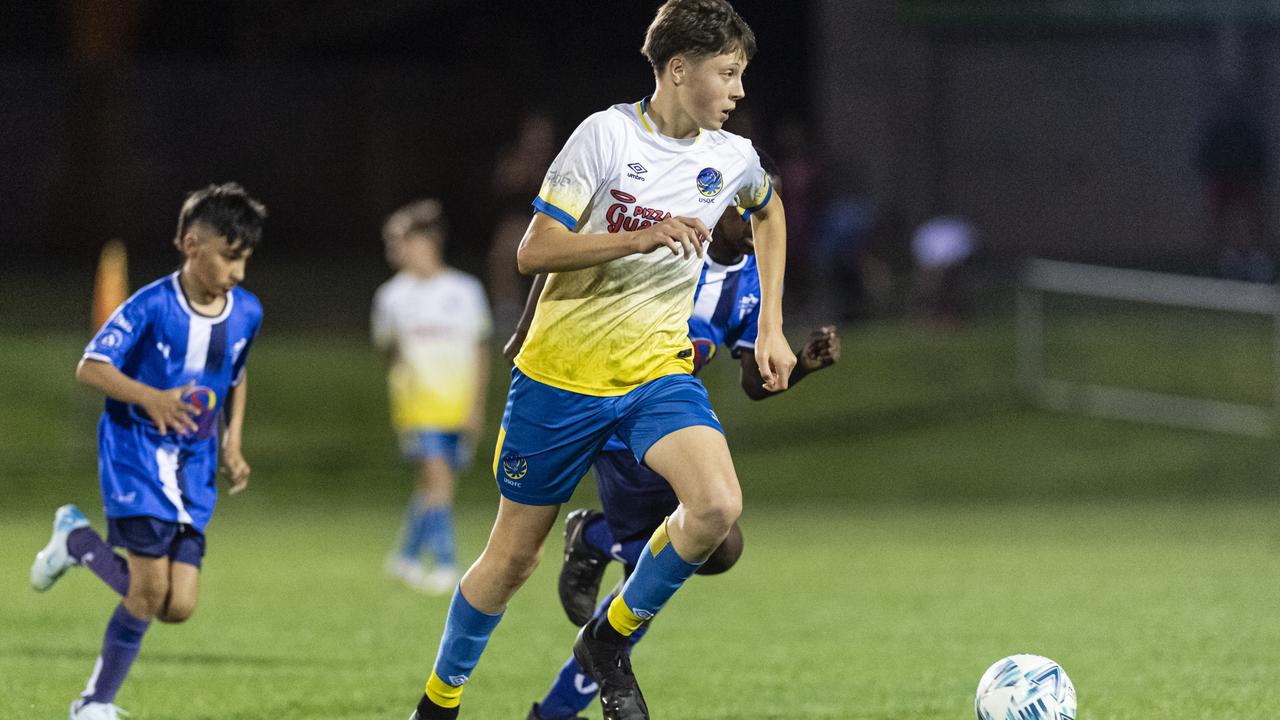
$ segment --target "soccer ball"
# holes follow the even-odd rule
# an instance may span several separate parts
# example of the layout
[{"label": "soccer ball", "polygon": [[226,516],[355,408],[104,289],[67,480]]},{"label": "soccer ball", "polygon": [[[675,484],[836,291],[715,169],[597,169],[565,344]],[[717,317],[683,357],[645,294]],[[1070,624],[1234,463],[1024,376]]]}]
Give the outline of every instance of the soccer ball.
[{"label": "soccer ball", "polygon": [[975,702],[976,720],[1076,720],[1076,693],[1072,683],[1063,669],[1054,661],[1038,655],[1018,654],[999,660],[986,670],[978,684]]}]

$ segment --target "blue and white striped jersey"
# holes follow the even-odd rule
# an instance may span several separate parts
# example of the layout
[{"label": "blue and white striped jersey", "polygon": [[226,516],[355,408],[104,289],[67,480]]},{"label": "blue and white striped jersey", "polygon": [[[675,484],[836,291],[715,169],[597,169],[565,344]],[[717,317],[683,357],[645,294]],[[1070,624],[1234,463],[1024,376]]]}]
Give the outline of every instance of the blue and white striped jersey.
[{"label": "blue and white striped jersey", "polygon": [[192,309],[181,289],[176,272],[140,289],[114,312],[85,349],[83,358],[110,363],[132,379],[159,389],[171,389],[195,381],[187,400],[198,408],[196,432],[180,435],[175,430],[162,437],[142,408],[108,398],[99,427],[99,466],[107,517],[148,516],[192,525],[203,531],[217,497],[214,477],[217,455],[218,416],[224,408],[231,388],[242,380],[247,356],[262,321],[262,305],[252,293],[237,286],[227,294],[225,309],[218,316],[205,316]]}]

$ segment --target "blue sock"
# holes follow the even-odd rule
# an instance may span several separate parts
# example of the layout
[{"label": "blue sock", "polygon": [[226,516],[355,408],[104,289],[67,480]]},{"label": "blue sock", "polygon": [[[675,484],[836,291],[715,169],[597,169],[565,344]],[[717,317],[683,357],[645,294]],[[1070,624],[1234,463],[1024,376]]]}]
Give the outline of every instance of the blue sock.
[{"label": "blue sock", "polygon": [[426,518],[425,544],[432,551],[437,566],[452,566],[456,565],[452,511],[450,506],[437,506],[427,508],[424,514]]},{"label": "blue sock", "polygon": [[453,595],[438,653],[427,687],[427,697],[433,702],[443,707],[456,707],[462,686],[469,678],[478,663],[489,638],[501,619],[502,613],[491,615],[480,611],[471,606],[462,594],[460,584]]},{"label": "blue sock", "polygon": [[621,596],[612,603],[608,612],[609,624],[622,635],[628,636],[635,632],[644,622],[654,617],[670,598],[697,569],[702,563],[691,563],[681,558],[670,541],[667,532],[667,525],[665,520],[651,538],[646,549],[641,552],[635,570],[624,585]]},{"label": "blue sock", "polygon": [[429,508],[420,505],[416,494],[411,500],[406,516],[403,542],[400,552],[402,558],[412,561],[417,561],[427,540],[426,532],[428,528],[426,519]]},{"label": "blue sock", "polygon": [[[575,718],[589,707],[598,692],[598,685],[586,674],[572,655],[564,665],[552,686],[542,701],[537,704],[536,714],[543,720],[567,720]],[[595,612],[595,617],[602,617],[606,615],[610,604],[615,596],[611,594],[599,603]],[[647,632],[649,625],[645,624],[629,636],[629,649],[635,645]]]},{"label": "blue sock", "polygon": [[118,692],[139,650],[143,636],[151,622],[134,617],[121,603],[116,609],[106,628],[101,652],[91,677],[82,697],[91,702],[113,703]]},{"label": "blue sock", "polygon": [[598,517],[586,525],[583,532],[583,540],[590,546],[610,557],[629,565],[636,564],[640,552],[648,543],[648,539],[643,538],[624,542],[617,542],[608,525],[607,521],[602,517]]}]

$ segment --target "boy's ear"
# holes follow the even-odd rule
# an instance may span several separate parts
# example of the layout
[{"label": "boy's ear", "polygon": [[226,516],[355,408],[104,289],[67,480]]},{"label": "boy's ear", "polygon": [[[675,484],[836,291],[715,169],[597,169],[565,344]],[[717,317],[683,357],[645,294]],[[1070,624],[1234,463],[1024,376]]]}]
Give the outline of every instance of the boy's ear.
[{"label": "boy's ear", "polygon": [[667,75],[675,85],[680,85],[683,81],[687,66],[686,60],[683,55],[677,54],[670,59],[667,64]]}]

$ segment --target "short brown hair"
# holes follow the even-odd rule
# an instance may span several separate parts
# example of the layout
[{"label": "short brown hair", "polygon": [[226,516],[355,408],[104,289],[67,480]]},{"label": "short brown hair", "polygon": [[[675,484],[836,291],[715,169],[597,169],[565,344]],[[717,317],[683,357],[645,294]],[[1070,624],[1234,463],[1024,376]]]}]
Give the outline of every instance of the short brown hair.
[{"label": "short brown hair", "polygon": [[413,201],[398,209],[387,218],[383,226],[383,238],[387,241],[399,240],[409,235],[420,234],[437,234],[442,241],[448,233],[448,223],[443,211],[443,204],[438,200],[433,198]]},{"label": "short brown hair", "polygon": [[756,39],[751,29],[726,0],[669,0],[661,6],[646,33],[642,52],[652,65],[656,73],[662,73],[668,61],[674,56],[683,54],[695,60],[738,51],[750,60],[756,52]]}]

